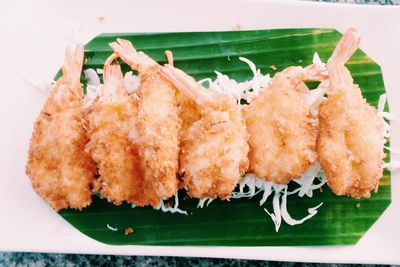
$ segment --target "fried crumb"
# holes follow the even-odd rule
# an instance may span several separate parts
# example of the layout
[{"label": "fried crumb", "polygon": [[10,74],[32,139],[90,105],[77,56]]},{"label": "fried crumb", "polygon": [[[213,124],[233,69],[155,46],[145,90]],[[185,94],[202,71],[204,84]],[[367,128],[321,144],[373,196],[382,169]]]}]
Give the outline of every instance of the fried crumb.
[{"label": "fried crumb", "polygon": [[271,65],[270,68],[275,71],[277,70],[277,69],[275,65]]},{"label": "fried crumb", "polygon": [[104,16],[99,16],[98,19],[99,22],[104,22],[105,18]]},{"label": "fried crumb", "polygon": [[169,208],[173,207],[173,202],[171,201],[169,201],[164,204],[166,208]]},{"label": "fried crumb", "polygon": [[125,235],[128,235],[134,232],[134,229],[130,227],[128,228],[126,228],[124,232]]},{"label": "fried crumb", "polygon": [[323,188],[321,186],[319,189],[321,193],[323,192]]},{"label": "fried crumb", "polygon": [[236,30],[241,30],[242,28],[240,24],[237,24],[231,29]]},{"label": "fried crumb", "polygon": [[361,206],[360,202],[359,204],[358,202],[356,205],[356,208],[360,208]]}]

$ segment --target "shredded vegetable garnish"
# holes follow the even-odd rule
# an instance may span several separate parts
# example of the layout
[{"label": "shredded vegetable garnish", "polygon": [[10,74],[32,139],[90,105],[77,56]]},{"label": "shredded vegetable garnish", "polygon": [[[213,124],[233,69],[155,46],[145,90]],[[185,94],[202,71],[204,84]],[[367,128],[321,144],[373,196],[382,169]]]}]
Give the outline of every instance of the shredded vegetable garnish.
[{"label": "shredded vegetable garnish", "polygon": [[[182,210],[178,208],[179,204],[179,200],[178,193],[176,193],[174,197],[174,205],[173,207],[165,206],[167,205],[163,202],[166,200],[161,200],[159,204],[155,209],[157,210],[161,210],[162,212],[166,212],[183,214],[188,215],[187,211]],[[136,208],[136,205],[132,203],[131,206],[131,208]]]},{"label": "shredded vegetable garnish", "polygon": [[386,101],[387,99],[386,94],[382,94],[379,99],[378,103],[377,112],[378,110],[378,115],[382,120],[383,126],[384,124],[383,131],[384,140],[383,141],[385,145],[386,141],[386,138],[389,138],[390,136],[390,124],[386,121],[390,121],[395,119],[393,115],[389,114],[388,112],[384,112],[385,104],[386,106]]},{"label": "shredded vegetable garnish", "polygon": [[287,210],[287,196],[295,194],[299,197],[304,197],[305,195],[309,197],[313,197],[313,191],[322,187],[326,182],[326,180],[319,164],[316,164],[308,170],[300,179],[293,180],[300,186],[292,191],[288,191],[288,185],[273,184],[257,177],[253,174],[246,174],[239,183],[239,187],[238,191],[234,191],[231,198],[252,198],[262,192],[262,196],[260,202],[261,207],[267,200],[269,196],[273,195],[272,204],[273,202],[273,211],[269,212],[266,208],[264,209],[271,218],[275,225],[275,230],[278,231],[282,222],[282,218],[287,224],[292,225],[300,224],[314,216],[317,212],[317,210],[322,204],[312,208],[308,209],[308,215],[300,220],[293,219],[289,214]]},{"label": "shredded vegetable garnish", "polygon": [[[322,61],[320,58],[318,53],[316,51],[313,56],[312,64],[313,63],[315,65],[325,68],[326,66],[327,65],[323,62]],[[326,70],[323,72],[321,73],[325,74],[328,74],[328,71]]]},{"label": "shredded vegetable garnish", "polygon": [[87,83],[88,85],[99,86],[100,84],[100,78],[96,71],[93,69],[89,68],[89,69],[84,70],[84,74],[86,79],[87,79]]},{"label": "shredded vegetable garnish", "polygon": [[159,205],[154,209],[159,210],[160,210],[163,212],[167,212],[183,214],[188,215],[187,211],[182,210],[178,208],[179,204],[179,200],[178,193],[176,193],[174,197],[174,206],[172,207],[166,207],[164,203],[164,200],[161,200]]},{"label": "shredded vegetable garnish", "polygon": [[124,84],[126,91],[130,94],[134,94],[132,93],[136,92],[140,85],[140,79],[137,75],[133,75],[133,73],[134,72],[130,71],[124,74]]},{"label": "shredded vegetable garnish", "polygon": [[55,81],[42,81],[35,79],[31,77],[23,77],[23,80],[31,86],[36,89],[37,89],[42,92],[45,93],[49,92],[53,87],[55,83]]},{"label": "shredded vegetable garnish", "polygon": [[[288,224],[292,226],[296,225],[301,224],[312,217],[317,214],[318,210],[318,208],[322,206],[323,202],[316,206],[308,209],[308,215],[303,218],[299,220],[293,219],[290,215],[287,210],[287,187],[285,187],[284,192],[282,195],[281,210],[281,215],[284,221]],[[278,232],[279,228],[275,230]]]},{"label": "shredded vegetable garnish", "polygon": [[101,98],[103,90],[102,89],[102,85],[100,82],[100,78],[97,72],[93,69],[88,69],[84,70],[85,79],[87,80],[86,93],[85,97],[84,98],[84,102],[83,107],[88,107],[94,102],[96,98]]},{"label": "shredded vegetable garnish", "polygon": [[[382,94],[379,99],[377,109],[378,115],[381,119],[383,124],[383,144],[387,144],[387,140],[390,136],[390,126],[389,122],[395,120],[395,116],[389,113],[384,111],[387,99],[386,94]],[[392,161],[392,162],[384,164],[384,168],[388,169],[389,171],[393,172],[396,170],[400,169],[400,162],[398,161]],[[396,149],[388,147],[389,146],[384,146],[385,149],[395,154],[400,153],[400,151]]]},{"label": "shredded vegetable garnish", "polygon": [[202,198],[200,199],[199,200],[199,204],[198,202],[197,208],[203,208],[205,204],[207,208],[208,205],[209,207],[209,204],[216,198]]},{"label": "shredded vegetable garnish", "polygon": [[244,82],[238,82],[221,73],[216,71],[217,78],[213,81],[209,78],[198,81],[201,83],[207,82],[209,85],[209,89],[217,92],[225,94],[233,98],[240,104],[240,100],[245,99],[249,104],[253,98],[259,94],[260,90],[267,88],[271,78],[269,74],[265,75],[261,74],[260,70],[256,69],[254,63],[243,57],[238,58],[244,62],[248,64],[253,73],[253,77],[249,80]]},{"label": "shredded vegetable garnish", "polygon": [[388,169],[389,171],[393,172],[399,169],[400,169],[400,162],[398,161],[393,161],[395,162],[386,163],[384,164],[384,168]]},{"label": "shredded vegetable garnish", "polygon": [[117,231],[119,230],[115,227],[113,227],[108,224],[106,225],[109,230],[113,231]]},{"label": "shredded vegetable garnish", "polygon": [[385,149],[391,152],[392,153],[396,154],[400,154],[400,150],[393,148],[387,147],[389,146],[384,146],[384,150]]},{"label": "shredded vegetable garnish", "polygon": [[[101,99],[103,92],[103,86],[100,82],[99,74],[102,74],[102,70],[98,69],[96,70],[88,68],[83,72],[87,81],[86,94],[84,100],[84,107],[89,107],[97,97]],[[133,71],[130,71],[124,74],[124,87],[129,94],[134,94],[140,86],[140,80],[137,75],[133,75]]]}]

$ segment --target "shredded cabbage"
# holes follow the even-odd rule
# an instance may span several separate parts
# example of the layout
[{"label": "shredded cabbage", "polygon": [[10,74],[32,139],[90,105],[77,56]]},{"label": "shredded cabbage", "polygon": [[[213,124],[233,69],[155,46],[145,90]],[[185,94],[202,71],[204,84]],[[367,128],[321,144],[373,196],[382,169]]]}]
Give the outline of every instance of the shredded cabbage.
[{"label": "shredded cabbage", "polygon": [[140,85],[140,79],[137,75],[133,75],[133,72],[131,71],[127,72],[126,72],[124,76],[124,86],[126,90],[129,94],[134,94],[132,93],[136,92]]},{"label": "shredded cabbage", "polygon": [[[292,191],[288,191],[288,185],[275,184],[259,178],[253,174],[246,174],[239,183],[238,191],[234,191],[231,197],[235,199],[240,198],[251,198],[262,192],[262,197],[259,203],[261,207],[267,200],[269,196],[273,193],[273,197],[272,201],[273,205],[273,211],[271,212],[264,208],[265,212],[270,216],[275,225],[275,230],[278,231],[282,222],[282,218],[287,224],[292,225],[300,224],[314,216],[317,212],[317,210],[322,204],[312,208],[308,209],[308,215],[300,220],[293,219],[289,214],[287,210],[287,196],[295,194],[299,197],[304,197],[305,195],[311,198],[313,195],[313,191],[322,187],[327,182],[319,164],[318,163],[313,166],[299,179],[293,181],[297,183],[300,186]],[[317,183],[313,183],[316,181],[317,179]]]},{"label": "shredded cabbage", "polygon": [[[308,212],[309,214],[303,218],[299,220],[293,219],[287,211],[287,187],[285,187],[284,192],[282,196],[281,209],[281,215],[284,221],[288,224],[292,226],[296,225],[301,224],[312,217],[318,212],[318,208],[322,206],[323,204],[323,202],[316,206],[308,209]],[[275,230],[277,231],[280,229],[279,228]]]},{"label": "shredded cabbage", "polygon": [[242,82],[238,82],[219,72],[215,71],[217,78],[213,81],[209,78],[198,81],[201,83],[207,82],[209,85],[209,89],[220,93],[225,94],[235,99],[240,106],[240,100],[245,99],[249,104],[253,98],[259,94],[260,90],[267,88],[271,78],[269,74],[264,75],[255,67],[254,63],[243,57],[238,58],[244,62],[248,64],[253,73],[253,78],[247,81]]},{"label": "shredded cabbage", "polygon": [[390,137],[390,124],[386,121],[391,121],[395,119],[395,117],[387,112],[384,112],[385,104],[386,106],[386,101],[387,99],[386,94],[382,94],[379,98],[377,112],[378,110],[378,115],[381,119],[384,126],[383,129],[383,134],[384,138],[383,142],[384,144],[388,141],[385,139]]},{"label": "shredded cabbage", "polygon": [[103,86],[100,82],[100,78],[97,72],[93,69],[88,69],[84,70],[85,79],[87,80],[86,95],[85,95],[83,103],[83,107],[88,107],[94,102],[96,98],[100,98],[102,97],[103,89],[102,91]]},{"label": "shredded cabbage", "polygon": [[88,85],[99,86],[100,84],[100,78],[99,76],[94,69],[89,68],[89,69],[84,70],[84,74],[86,79],[87,79],[87,83]]},{"label": "shredded cabbage", "polygon": [[216,198],[202,198],[200,199],[199,200],[199,204],[198,202],[197,208],[202,208],[205,206],[203,205],[209,206],[209,204]]},{"label": "shredded cabbage", "polygon": [[[84,107],[89,107],[93,102],[97,98],[102,98],[103,94],[103,86],[100,82],[99,74],[103,73],[101,69],[96,70],[89,68],[84,71],[84,75],[87,80],[86,94],[84,100]],[[129,94],[134,94],[140,86],[140,80],[137,75],[133,75],[132,71],[126,72],[123,78],[124,82],[124,87]]]},{"label": "shredded cabbage", "polygon": [[32,77],[23,77],[23,80],[28,84],[34,88],[37,89],[42,92],[45,93],[49,92],[53,87],[55,83],[55,81],[41,81],[36,79]]},{"label": "shredded cabbage", "polygon": [[182,210],[178,208],[179,204],[179,201],[178,192],[177,192],[174,197],[175,202],[173,207],[166,207],[163,200],[161,200],[159,205],[154,209],[159,210],[160,210],[163,212],[167,212],[183,214],[188,215],[187,211]]},{"label": "shredded cabbage", "polygon": [[114,231],[118,231],[118,228],[110,226],[108,223],[107,225],[106,225],[109,230]]},{"label": "shredded cabbage", "polygon": [[[387,121],[392,121],[396,119],[395,116],[389,113],[384,111],[385,106],[386,104],[387,98],[386,94],[382,94],[379,99],[378,103],[377,112],[378,115],[381,119],[383,124],[383,141],[382,139],[383,144],[387,143],[387,140],[390,136],[390,125]],[[400,168],[400,162],[398,161],[392,161],[392,162],[384,164],[384,168],[385,168],[392,172]],[[394,148],[391,148],[387,146],[384,146],[385,149],[395,154],[400,153],[400,151]]]}]

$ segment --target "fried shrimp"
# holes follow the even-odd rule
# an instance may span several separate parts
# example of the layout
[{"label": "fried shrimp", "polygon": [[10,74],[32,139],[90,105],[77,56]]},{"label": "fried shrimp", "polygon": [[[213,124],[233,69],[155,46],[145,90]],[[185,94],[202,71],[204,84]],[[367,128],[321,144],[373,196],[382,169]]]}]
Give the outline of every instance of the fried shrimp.
[{"label": "fried shrimp", "polygon": [[31,179],[33,187],[38,194],[57,211],[66,208],[81,209],[91,204],[92,184],[96,170],[93,162],[89,155],[83,149],[89,140],[85,128],[82,109],[83,97],[82,85],[80,79],[84,56],[83,45],[77,45],[75,49],[67,48],[65,55],[65,61],[62,69],[63,75],[55,84],[35,124],[29,150],[28,161],[26,168],[26,173]]},{"label": "fried shrimp", "polygon": [[182,150],[180,171],[184,176],[184,185],[188,191],[189,196],[197,198],[211,198],[218,197],[222,199],[229,199],[233,190],[248,167],[248,160],[247,156],[249,148],[247,142],[248,136],[245,127],[245,123],[242,118],[240,108],[235,100],[223,94],[211,91],[204,88],[191,77],[182,71],[175,68],[170,65],[166,65],[162,70],[163,73],[178,89],[183,94],[195,103],[201,109],[201,118],[193,123],[186,132],[181,143]]},{"label": "fried shrimp", "polygon": [[305,103],[300,91],[300,87],[304,89],[304,85],[303,81],[310,80],[319,80],[325,78],[322,73],[323,68],[314,65],[305,68],[299,67],[290,67],[275,75],[270,82],[268,87],[260,92],[248,106],[244,107],[244,116],[246,120],[247,129],[250,135],[249,142],[250,150],[249,154],[250,166],[250,172],[254,172],[259,177],[272,182],[280,184],[287,184],[293,179],[298,178],[311,167],[317,158],[317,154],[315,150],[317,133],[316,126],[312,124],[313,117],[310,111],[310,106]]},{"label": "fried shrimp", "polygon": [[137,96],[139,100],[136,126],[137,132],[131,136],[138,143],[139,149],[139,154],[142,166],[145,185],[143,189],[143,200],[154,207],[158,205],[162,199],[170,197],[177,193],[178,185],[178,181],[177,177],[178,169],[179,143],[179,132],[181,124],[178,113],[176,90],[172,84],[160,74],[161,66],[142,52],[137,52],[129,41],[117,38],[117,42],[111,43],[110,46],[131,68],[139,72],[140,82],[140,86],[137,92]]},{"label": "fried shrimp", "polygon": [[124,201],[137,204],[142,204],[137,198],[138,193],[142,191],[141,167],[139,163],[137,143],[136,145],[129,137],[130,131],[135,131],[137,112],[137,101],[130,97],[124,87],[123,78],[120,66],[117,64],[110,64],[114,56],[111,56],[104,66],[103,76],[104,80],[103,90],[101,98],[96,100],[89,108],[87,118],[89,126],[89,130],[90,142],[86,145],[86,150],[92,157],[97,164],[99,176],[96,188],[110,202],[119,205]]},{"label": "fried shrimp", "polygon": [[357,49],[360,41],[354,29],[349,29],[339,42],[327,64],[330,85],[327,92],[328,98],[319,106],[319,115],[320,125],[317,145],[318,159],[327,177],[328,184],[334,193],[338,195],[349,195],[356,198],[365,197],[370,197],[370,191],[378,188],[379,180],[382,176],[383,170],[383,125],[377,114],[376,109],[368,104],[362,95],[359,86],[354,84],[350,73],[344,65]]},{"label": "fried shrimp", "polygon": [[[180,140],[182,140],[193,123],[201,118],[201,111],[199,106],[191,99],[184,94],[183,95],[178,89],[176,93],[177,95],[177,101],[178,111],[179,117],[181,121],[181,126],[179,134]],[[171,51],[167,50],[165,53],[168,60],[168,65],[173,66],[173,55]]]}]

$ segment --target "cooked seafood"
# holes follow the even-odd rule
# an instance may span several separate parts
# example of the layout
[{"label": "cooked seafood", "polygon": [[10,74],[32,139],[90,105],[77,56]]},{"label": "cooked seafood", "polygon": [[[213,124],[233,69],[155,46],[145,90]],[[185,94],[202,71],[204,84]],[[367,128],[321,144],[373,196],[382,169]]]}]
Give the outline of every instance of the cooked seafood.
[{"label": "cooked seafood", "polygon": [[[195,102],[195,101],[191,99],[184,94],[183,95],[178,89],[176,92],[177,98],[178,114],[181,121],[181,127],[179,133],[179,140],[182,140],[187,133],[192,124],[201,118],[201,110],[199,106]],[[173,66],[173,55],[171,51],[167,50],[165,53],[168,60],[169,65]]]},{"label": "cooked seafood", "polygon": [[111,56],[104,66],[103,75],[104,83],[102,91],[102,97],[98,99],[90,106],[87,118],[89,129],[90,142],[86,145],[86,150],[92,157],[97,164],[99,177],[96,182],[96,190],[106,197],[109,202],[119,205],[124,201],[131,203],[133,202],[138,205],[142,204],[140,195],[142,192],[142,167],[138,155],[138,147],[136,143],[129,138],[129,133],[135,129],[138,105],[137,101],[128,94],[124,87],[123,78],[120,66],[117,64],[110,64],[115,56]]},{"label": "cooked seafood", "polygon": [[[239,58],[250,65],[254,79],[239,83],[217,71],[217,80],[204,79],[210,83],[208,90],[186,73],[174,67],[172,52],[166,51],[168,64],[162,66],[142,52],[138,52],[128,40],[118,39],[109,46],[115,51],[105,62],[103,71],[104,85],[93,69],[87,70],[95,82],[88,87],[88,93],[84,100],[80,79],[84,58],[83,45],[66,49],[62,76],[56,83],[35,123],[30,145],[26,171],[36,192],[57,211],[66,208],[82,209],[90,204],[92,192],[98,192],[116,206],[125,202],[140,206],[150,205],[154,208],[172,212],[187,213],[179,209],[178,189],[184,187],[190,197],[201,199],[199,204],[210,203],[214,198],[229,199],[239,182],[239,191],[233,194],[233,198],[253,196],[264,190],[260,204],[265,202],[274,188],[274,212],[287,216],[286,211],[279,208],[276,201],[282,193],[282,202],[286,203],[288,184],[293,179],[306,189],[296,189],[303,195],[325,183],[324,177],[319,185],[312,184],[321,166],[326,174],[328,184],[336,195],[348,195],[356,198],[370,197],[371,191],[378,188],[384,165],[384,137],[388,136],[389,125],[384,125],[382,118],[389,114],[377,110],[366,102],[345,64],[357,49],[360,41],[354,29],[349,29],[339,42],[326,66],[315,57],[314,64],[307,67],[291,66],[278,73],[271,79],[269,75],[263,75],[250,60]],[[115,60],[119,57],[139,73],[139,77],[127,72],[125,81],[119,64]],[[310,91],[304,83],[310,80],[323,81],[316,90]],[[175,195],[174,207],[162,201]],[[247,101],[250,105],[240,106],[241,99]],[[300,222],[287,217],[292,224]],[[246,185],[249,191],[243,191]]]},{"label": "cooked seafood", "polygon": [[318,142],[317,143],[318,159],[327,177],[328,184],[334,193],[338,195],[349,195],[356,198],[365,197],[370,197],[370,191],[378,188],[379,180],[383,174],[383,150],[384,138],[382,130],[383,126],[375,108],[369,105],[363,97],[358,85],[354,84],[350,72],[344,65],[358,48],[360,40],[354,29],[349,29],[339,42],[327,64],[330,85],[327,92],[328,98],[319,106],[319,118],[320,122]]},{"label": "cooked seafood", "polygon": [[300,67],[290,67],[276,74],[272,79],[266,89],[262,90],[258,96],[256,96],[248,106],[244,107],[244,116],[246,120],[247,129],[250,136],[249,140],[250,150],[249,154],[250,166],[250,172],[255,173],[259,177],[278,184],[287,184],[293,179],[298,178],[310,168],[317,158],[317,154],[315,150],[317,131],[316,125],[312,123],[313,117],[310,111],[310,106],[306,104],[301,95],[300,88],[304,88],[303,80],[318,80],[326,78],[323,73],[324,69],[315,65],[304,68]]},{"label": "cooked seafood", "polygon": [[65,54],[65,61],[62,69],[63,75],[54,86],[35,124],[30,144],[26,173],[31,179],[33,187],[37,193],[57,211],[68,207],[72,208],[81,209],[91,204],[92,184],[96,170],[95,166],[91,158],[83,149],[89,140],[85,129],[82,106],[83,98],[82,84],[80,82],[80,78],[84,56],[83,45],[78,45],[73,48],[67,48]]},{"label": "cooked seafood", "polygon": [[142,52],[137,52],[129,41],[117,38],[117,42],[111,43],[110,46],[131,68],[138,71],[140,76],[140,87],[137,92],[138,101],[138,106],[136,130],[131,136],[138,145],[139,155],[143,172],[143,179],[145,184],[142,190],[146,201],[154,207],[158,205],[161,199],[167,198],[176,194],[178,187],[178,181],[177,176],[178,170],[179,140],[178,136],[181,124],[178,113],[176,90],[172,84],[165,78],[160,73],[161,66]]},{"label": "cooked seafood", "polygon": [[248,137],[239,107],[235,100],[223,94],[218,93],[205,89],[191,77],[182,71],[170,65],[166,65],[162,70],[163,74],[179,89],[181,93],[196,103],[202,112],[201,118],[192,124],[188,129],[183,138],[182,143],[181,167],[180,171],[184,176],[184,185],[188,191],[189,196],[197,198],[210,198],[219,197],[222,199],[229,199],[233,190],[248,167],[248,160],[247,156],[249,148],[247,142]]}]

